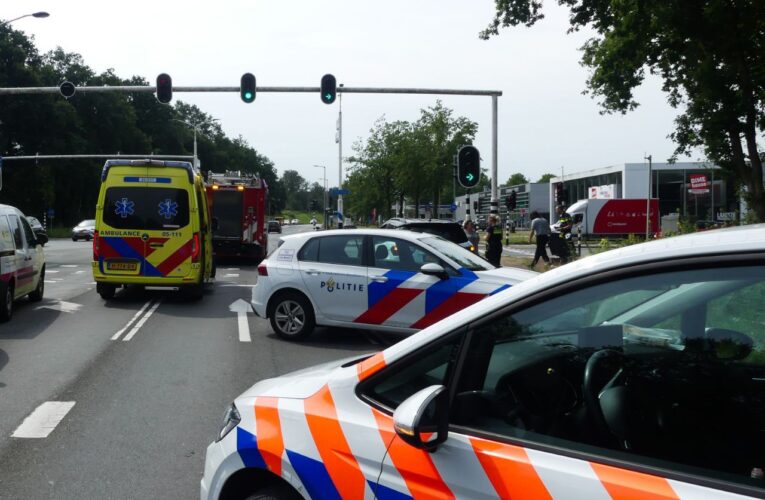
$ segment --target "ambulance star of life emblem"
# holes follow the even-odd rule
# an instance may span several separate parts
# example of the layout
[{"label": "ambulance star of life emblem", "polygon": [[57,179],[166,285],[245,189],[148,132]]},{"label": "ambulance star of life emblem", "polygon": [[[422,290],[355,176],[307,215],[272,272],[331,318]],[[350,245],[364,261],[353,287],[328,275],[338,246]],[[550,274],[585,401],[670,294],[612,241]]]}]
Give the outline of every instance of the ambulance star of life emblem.
[{"label": "ambulance star of life emblem", "polygon": [[122,198],[122,199],[115,202],[115,213],[122,218],[126,218],[134,213],[134,202],[130,201],[126,198]]},{"label": "ambulance star of life emblem", "polygon": [[177,215],[178,203],[174,202],[169,199],[167,199],[159,203],[159,214],[166,219],[170,219]]}]

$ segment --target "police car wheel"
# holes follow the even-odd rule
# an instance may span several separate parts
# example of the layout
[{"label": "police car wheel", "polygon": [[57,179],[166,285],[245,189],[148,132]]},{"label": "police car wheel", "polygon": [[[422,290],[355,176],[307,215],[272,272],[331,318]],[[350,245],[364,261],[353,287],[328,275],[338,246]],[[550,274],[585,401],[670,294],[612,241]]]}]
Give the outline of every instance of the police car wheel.
[{"label": "police car wheel", "polygon": [[37,286],[33,292],[29,293],[28,297],[29,297],[30,301],[35,302],[41,301],[43,299],[44,291],[44,283],[45,269],[44,266],[40,273],[39,281]]},{"label": "police car wheel", "polygon": [[310,304],[303,296],[293,293],[289,293],[281,296],[277,299],[270,318],[272,328],[277,335],[285,339],[292,340],[297,340],[305,338],[312,333],[315,325],[315,318]]},{"label": "police car wheel", "polygon": [[9,283],[3,283],[2,286],[2,290],[0,296],[0,321],[4,322],[10,320],[12,316],[13,310],[13,286]]},{"label": "police car wheel", "polygon": [[248,497],[246,497],[246,500],[292,500],[303,499],[294,489],[287,485],[283,484],[274,484],[261,489]]}]

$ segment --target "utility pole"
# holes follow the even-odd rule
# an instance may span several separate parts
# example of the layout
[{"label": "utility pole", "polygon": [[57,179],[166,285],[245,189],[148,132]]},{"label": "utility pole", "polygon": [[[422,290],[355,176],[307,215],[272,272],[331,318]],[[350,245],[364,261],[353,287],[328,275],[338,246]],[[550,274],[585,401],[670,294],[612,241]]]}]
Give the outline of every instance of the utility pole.
[{"label": "utility pole", "polygon": [[[337,141],[339,146],[338,153],[338,164],[339,174],[338,189],[342,189],[343,181],[342,150],[342,91],[338,92],[339,112],[337,126]],[[343,207],[343,201],[342,194],[338,193],[337,200],[338,228],[342,229],[344,224]],[[338,86],[342,89],[343,83]]]},{"label": "utility pole", "polygon": [[328,213],[327,187],[326,166],[322,165],[312,165],[316,168],[323,168],[324,193],[323,206],[324,221],[324,225],[325,229],[328,229],[328,220],[327,213]]},{"label": "utility pole", "polygon": [[650,238],[651,229],[650,212],[650,207],[652,191],[652,155],[648,155],[643,158],[648,160],[648,192],[646,210],[646,241]]}]

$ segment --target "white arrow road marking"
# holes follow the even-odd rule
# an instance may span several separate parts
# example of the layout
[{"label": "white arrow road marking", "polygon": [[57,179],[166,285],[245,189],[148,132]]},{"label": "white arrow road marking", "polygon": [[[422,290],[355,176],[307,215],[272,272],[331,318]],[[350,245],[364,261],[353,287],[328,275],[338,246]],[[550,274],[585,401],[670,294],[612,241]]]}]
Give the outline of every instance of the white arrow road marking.
[{"label": "white arrow road marking", "polygon": [[67,268],[75,268],[79,266],[77,265],[61,265],[58,267]]},{"label": "white arrow road marking", "polygon": [[50,304],[38,306],[39,307],[34,308],[38,310],[44,308],[72,314],[76,312],[83,307],[82,305],[77,303],[62,301],[57,301]]},{"label": "white arrow road marking", "polygon": [[224,278],[235,277],[239,277],[239,273],[228,273],[223,275]]},{"label": "white arrow road marking", "polygon": [[230,311],[237,313],[239,336],[239,340],[242,342],[251,342],[250,330],[248,322],[247,313],[252,310],[249,303],[242,299],[238,299],[229,306]]},{"label": "white arrow road marking", "polygon": [[58,270],[47,270],[46,268],[46,274],[53,274],[61,272]]},{"label": "white arrow road marking", "polygon": [[11,437],[20,438],[46,438],[63,419],[76,403],[74,402],[60,402],[50,401],[42,404],[33,411],[21,424],[13,433]]},{"label": "white arrow road marking", "polygon": [[123,339],[123,341],[130,341],[133,337],[143,325],[151,316],[161,303],[161,299],[156,301],[156,302],[148,311],[135,325],[130,331]]},{"label": "white arrow road marking", "polygon": [[77,270],[79,271],[75,271],[74,274],[82,274],[86,271],[82,270]]},{"label": "white arrow road marking", "polygon": [[137,319],[147,308],[151,303],[151,299],[144,304],[141,308],[130,320],[125,326],[114,334],[111,338],[111,340],[117,340]]}]

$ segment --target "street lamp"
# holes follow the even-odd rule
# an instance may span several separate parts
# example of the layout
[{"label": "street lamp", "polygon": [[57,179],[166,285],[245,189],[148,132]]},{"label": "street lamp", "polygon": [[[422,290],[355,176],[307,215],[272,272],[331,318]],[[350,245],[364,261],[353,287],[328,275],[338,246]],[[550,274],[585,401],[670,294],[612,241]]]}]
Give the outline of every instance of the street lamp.
[{"label": "street lamp", "polygon": [[30,17],[41,18],[45,18],[49,17],[50,14],[48,12],[40,11],[41,12],[37,12],[28,14],[6,21],[0,23],[0,27],[6,25],[23,18]]},{"label": "street lamp", "polygon": [[[174,119],[172,120],[184,124],[193,129],[193,149],[194,165],[195,169],[199,169],[199,162],[197,152],[197,132],[200,126],[200,123],[192,124],[183,120],[179,119]],[[218,121],[220,120],[212,118],[211,121]]]},{"label": "street lamp", "polygon": [[316,168],[322,168],[324,173],[323,175],[324,185],[324,197],[323,204],[324,224],[325,228],[328,228],[327,211],[327,185],[326,170],[326,166],[320,165],[312,165]]}]

